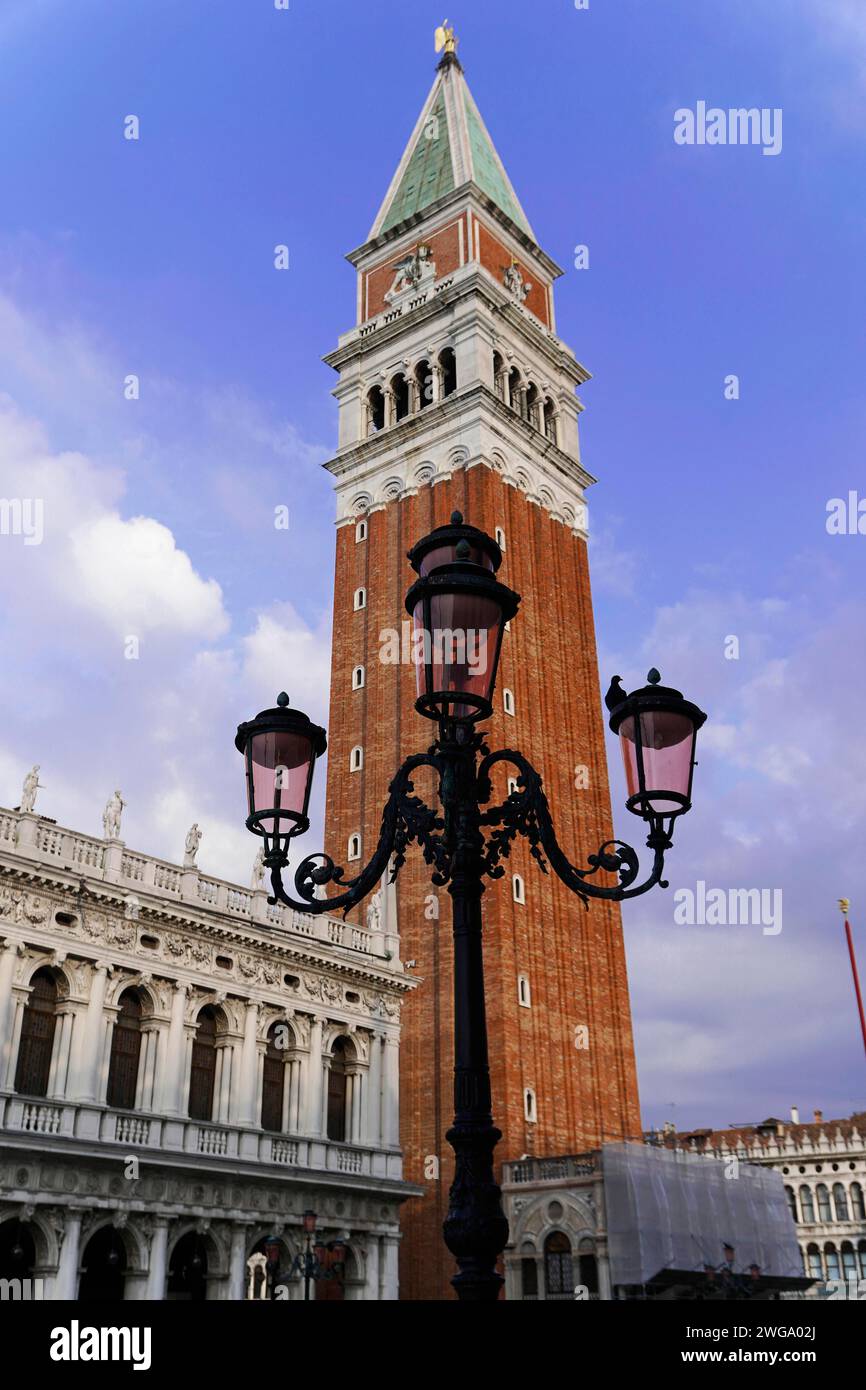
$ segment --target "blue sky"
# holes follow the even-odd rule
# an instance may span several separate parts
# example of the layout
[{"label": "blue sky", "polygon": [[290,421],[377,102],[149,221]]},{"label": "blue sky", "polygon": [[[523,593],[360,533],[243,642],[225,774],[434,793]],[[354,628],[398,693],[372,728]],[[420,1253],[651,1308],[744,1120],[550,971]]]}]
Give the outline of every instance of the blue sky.
[{"label": "blue sky", "polygon": [[[864,1108],[864,1070],[836,896],[852,897],[866,971],[864,559],[866,536],[827,536],[826,501],[866,487],[863,448],[866,12],[859,0],[591,2],[586,12],[566,0],[474,0],[454,21],[468,80],[543,247],[567,270],[557,287],[558,331],[594,375],[581,394],[583,460],[600,481],[590,494],[595,602],[602,670],[635,682],[652,662],[710,711],[693,814],[678,835],[668,896],[656,892],[624,912],[645,1123],[722,1124],[821,1106],[828,1115]],[[37,548],[3,536],[0,801],[15,805],[26,766],[43,763],[42,812],[97,833],[104,799],[118,783],[130,803],[123,829],[128,843],[177,859],[188,823],[201,820],[205,870],[247,878],[251,845],[241,828],[233,722],[269,702],[291,669],[297,703],[326,718],[334,500],[319,465],[335,447],[334,375],[319,359],[354,320],[353,272],[342,257],[365,238],[433,76],[432,30],[443,14],[428,4],[294,0],[286,13],[265,0],[160,0],[121,6],[110,0],[2,0],[0,21],[0,496],[46,496],[46,541]],[[697,103],[783,109],[783,152],[766,158],[757,147],[680,147],[673,142],[674,110]],[[671,893],[701,878],[712,886],[782,888],[784,930],[675,926]],[[290,532],[273,531],[273,506],[291,506]],[[291,270],[273,270],[274,244],[290,246]],[[140,634],[140,660],[124,660],[123,637]],[[616,747],[610,746],[615,804],[623,799]],[[123,140],[126,115],[140,117],[141,139]],[[127,374],[140,376],[140,400],[123,399]],[[575,245],[590,247],[590,269],[573,269]],[[740,399],[725,400],[724,378],[739,376]],[[729,634],[740,638],[739,660],[724,659]]]}]

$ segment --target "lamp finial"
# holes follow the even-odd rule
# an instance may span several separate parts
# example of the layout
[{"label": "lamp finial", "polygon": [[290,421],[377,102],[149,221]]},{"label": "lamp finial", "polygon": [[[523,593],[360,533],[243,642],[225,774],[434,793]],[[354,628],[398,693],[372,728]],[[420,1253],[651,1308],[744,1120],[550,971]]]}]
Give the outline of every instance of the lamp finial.
[{"label": "lamp finial", "polygon": [[277,700],[277,704],[279,708],[284,709],[289,705],[289,698],[286,692],[285,691],[278,693]]}]

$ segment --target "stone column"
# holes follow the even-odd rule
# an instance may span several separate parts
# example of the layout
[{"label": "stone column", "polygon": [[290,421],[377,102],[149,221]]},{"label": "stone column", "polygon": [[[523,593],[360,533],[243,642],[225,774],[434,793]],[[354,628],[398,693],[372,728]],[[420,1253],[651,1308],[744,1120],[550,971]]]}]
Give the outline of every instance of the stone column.
[{"label": "stone column", "polygon": [[381,1275],[380,1286],[381,1290],[380,1297],[382,1301],[394,1301],[398,1299],[398,1238],[389,1236],[383,1238],[382,1243]]},{"label": "stone column", "polygon": [[374,1234],[370,1234],[367,1238],[366,1253],[366,1277],[363,1296],[365,1301],[379,1301],[380,1295],[380,1238]]},{"label": "stone column", "polygon": [[399,1147],[399,1070],[398,1041],[396,1037],[386,1036],[384,1042],[383,1099],[383,1141],[386,1147]]},{"label": "stone column", "polygon": [[599,1243],[597,1247],[597,1257],[599,1292],[600,1300],[608,1301],[612,1300],[612,1293],[609,1258],[606,1244]]},{"label": "stone column", "polygon": [[169,1226],[169,1219],[155,1216],[152,1236],[150,1244],[149,1267],[145,1298],[149,1301],[162,1301],[165,1297],[165,1292],[167,1261],[167,1241]]},{"label": "stone column", "polygon": [[373,1033],[370,1043],[370,1059],[365,1122],[365,1129],[362,1133],[363,1142],[373,1147],[377,1147],[382,1143],[381,1126],[381,1096],[382,1078],[381,1073],[382,1051],[382,1041],[380,1035]]},{"label": "stone column", "polygon": [[29,988],[23,987],[14,987],[12,999],[13,1014],[9,1050],[6,1070],[5,1085],[8,1090],[13,1090],[19,1050],[24,1011],[29,997]]},{"label": "stone column", "polygon": [[67,1208],[64,1214],[64,1233],[53,1298],[57,1301],[73,1301],[77,1298],[79,1254],[82,1212],[73,1208]]},{"label": "stone column", "polygon": [[232,1301],[244,1301],[246,1292],[246,1259],[247,1227],[242,1225],[232,1227],[229,1274],[226,1298]]},{"label": "stone column", "polygon": [[75,1063],[70,1077],[69,1098],[85,1101],[101,1100],[97,1090],[102,1058],[102,1050],[104,1039],[104,1006],[106,986],[109,969],[108,963],[100,962],[93,969],[86,1012],[78,1027],[80,1042],[76,1048]]},{"label": "stone column", "polygon": [[320,1136],[322,1132],[321,1086],[322,1070],[322,1021],[314,1017],[310,1030],[310,1048],[306,1066],[304,1115],[304,1129],[309,1135]]},{"label": "stone column", "polygon": [[11,1042],[11,1030],[8,1025],[13,1002],[12,991],[12,983],[17,956],[17,942],[5,941],[0,947],[0,1037],[3,1041],[0,1053],[0,1078],[4,1078],[9,1059],[6,1049],[8,1038]]},{"label": "stone column", "polygon": [[172,1000],[165,1066],[161,1082],[159,1103],[154,1107],[169,1115],[176,1116],[182,1113],[182,1099],[187,1048],[185,1041],[184,1016],[187,994],[187,986],[176,983]]},{"label": "stone column", "polygon": [[58,1013],[55,1029],[47,1097],[55,1101],[65,1097],[75,1016],[75,1009],[68,1003],[62,1006],[63,1011]]},{"label": "stone column", "polygon": [[246,1007],[239,1081],[239,1093],[236,1097],[238,1124],[251,1127],[256,1124],[256,1099],[258,1067],[257,1062],[257,1034],[259,1014],[259,1004],[249,1001]]}]

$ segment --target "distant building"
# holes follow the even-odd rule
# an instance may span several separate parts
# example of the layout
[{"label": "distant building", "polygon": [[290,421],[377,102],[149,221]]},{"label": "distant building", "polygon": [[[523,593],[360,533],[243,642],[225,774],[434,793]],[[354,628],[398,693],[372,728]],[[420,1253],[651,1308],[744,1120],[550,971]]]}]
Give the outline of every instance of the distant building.
[{"label": "distant building", "polygon": [[308,1207],[318,1213],[319,1278],[314,1297],[372,1300],[396,1299],[399,1204],[418,1190],[403,1182],[398,1133],[398,1046],[401,1003],[411,986],[386,919],[372,931],[328,917],[308,917],[268,904],[259,863],[250,890],[202,874],[194,862],[202,832],[190,830],[183,868],[127,848],[118,836],[122,800],[117,792],[105,811],[105,839],[75,833],[30,810],[0,812],[0,1280],[38,1281],[34,1295],[57,1299],[237,1299],[303,1295],[302,1283],[288,1272],[304,1244],[301,1216]]},{"label": "distant building", "polygon": [[505,1254],[506,1298],[542,1301],[632,1299],[773,1299],[805,1289],[795,1228],[779,1174],[756,1166],[727,1164],[713,1155],[640,1143],[611,1143],[589,1153],[549,1158],[528,1157],[504,1165],[503,1196],[511,1234]]},{"label": "distant building", "polygon": [[771,1166],[783,1175],[788,1203],[795,1222],[804,1271],[819,1284],[812,1291],[817,1294],[826,1293],[819,1285],[839,1281],[866,1280],[866,1112],[858,1112],[845,1119],[824,1120],[822,1111],[815,1110],[812,1122],[800,1123],[797,1108],[793,1106],[789,1123],[772,1117],[760,1123],[717,1131],[705,1129],[675,1134],[671,1131],[650,1136],[653,1140],[724,1158],[734,1154],[743,1162]]}]

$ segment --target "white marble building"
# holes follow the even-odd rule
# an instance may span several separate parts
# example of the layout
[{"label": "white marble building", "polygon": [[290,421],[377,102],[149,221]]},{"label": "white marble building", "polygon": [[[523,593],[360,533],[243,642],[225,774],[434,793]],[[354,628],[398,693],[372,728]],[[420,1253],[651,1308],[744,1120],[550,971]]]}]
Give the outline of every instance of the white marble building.
[{"label": "white marble building", "polygon": [[[302,1213],[316,1210],[320,1265],[332,1274],[314,1285],[318,1298],[396,1299],[399,1204],[419,1191],[403,1181],[398,1132],[398,1050],[401,1001],[413,983],[403,972],[388,894],[367,931],[336,918],[303,916],[268,904],[259,867],[250,890],[202,875],[194,862],[200,834],[192,828],[183,867],[128,850],[118,835],[122,805],[108,803],[102,840],[65,829],[32,810],[36,788],[25,785],[24,810],[0,811],[0,1279],[38,1279],[37,1296],[59,1299],[261,1298],[262,1240],[277,1234],[283,1274],[303,1247]],[[300,1280],[280,1277],[281,1296],[304,1297]]]},{"label": "white marble building", "polygon": [[735,1155],[740,1161],[773,1167],[782,1174],[789,1206],[796,1225],[804,1272],[815,1281],[808,1295],[825,1296],[842,1281],[845,1288],[859,1284],[858,1296],[866,1298],[866,1115],[862,1112],[843,1119],[824,1120],[823,1111],[815,1110],[811,1121],[801,1123],[797,1107],[792,1107],[789,1122],[772,1117],[757,1125],[718,1131],[706,1129],[662,1137],[668,1143],[678,1142],[681,1147],[726,1158]]}]

